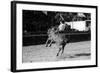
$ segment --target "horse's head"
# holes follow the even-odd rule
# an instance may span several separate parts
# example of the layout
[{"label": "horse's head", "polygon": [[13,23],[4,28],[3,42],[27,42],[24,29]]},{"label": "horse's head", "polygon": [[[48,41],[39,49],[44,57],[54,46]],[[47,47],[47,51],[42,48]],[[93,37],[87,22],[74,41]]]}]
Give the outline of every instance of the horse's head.
[{"label": "horse's head", "polygon": [[48,33],[47,31],[48,36],[50,36],[58,33],[59,31],[58,32],[58,27],[56,26],[53,27],[48,29]]}]

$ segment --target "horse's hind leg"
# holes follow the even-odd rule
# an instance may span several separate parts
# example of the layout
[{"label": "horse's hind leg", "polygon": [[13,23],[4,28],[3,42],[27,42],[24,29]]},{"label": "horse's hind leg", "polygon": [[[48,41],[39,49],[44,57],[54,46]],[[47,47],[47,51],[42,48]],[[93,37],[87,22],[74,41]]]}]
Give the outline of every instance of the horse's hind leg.
[{"label": "horse's hind leg", "polygon": [[62,50],[62,46],[58,48],[60,49],[59,50],[56,56],[58,56],[61,50]]},{"label": "horse's hind leg", "polygon": [[62,51],[61,56],[64,52],[64,49],[65,45],[62,46]]}]

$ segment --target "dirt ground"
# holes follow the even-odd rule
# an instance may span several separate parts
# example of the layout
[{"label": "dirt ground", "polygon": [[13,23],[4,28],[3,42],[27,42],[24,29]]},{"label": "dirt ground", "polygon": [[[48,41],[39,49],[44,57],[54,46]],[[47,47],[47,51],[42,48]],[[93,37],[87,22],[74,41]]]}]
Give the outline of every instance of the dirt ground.
[{"label": "dirt ground", "polygon": [[57,61],[66,60],[64,61],[69,60],[84,60],[92,58],[91,57],[91,49],[90,51],[91,47],[91,44],[90,46],[91,41],[82,41],[84,42],[80,42],[68,43],[65,47],[65,49],[63,55],[57,57],[56,55],[58,51],[59,50],[55,44],[51,44],[53,45],[50,47],[45,47],[45,44],[39,45],[25,46],[22,48],[22,59],[23,63],[32,62],[43,62],[48,61],[46,62],[51,61]]}]

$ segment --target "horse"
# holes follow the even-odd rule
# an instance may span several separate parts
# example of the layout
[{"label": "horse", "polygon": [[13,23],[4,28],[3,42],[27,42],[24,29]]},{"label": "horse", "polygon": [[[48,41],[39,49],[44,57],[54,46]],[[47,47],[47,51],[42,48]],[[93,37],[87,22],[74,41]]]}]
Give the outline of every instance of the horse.
[{"label": "horse", "polygon": [[67,34],[60,33],[57,26],[53,27],[49,29],[48,30],[47,35],[48,33],[48,38],[46,42],[46,47],[47,47],[49,43],[49,48],[51,46],[52,42],[56,42],[54,43],[58,46],[59,50],[56,56],[59,56],[60,51],[62,56],[62,53],[63,55],[65,45],[68,43],[68,36],[65,35]]}]

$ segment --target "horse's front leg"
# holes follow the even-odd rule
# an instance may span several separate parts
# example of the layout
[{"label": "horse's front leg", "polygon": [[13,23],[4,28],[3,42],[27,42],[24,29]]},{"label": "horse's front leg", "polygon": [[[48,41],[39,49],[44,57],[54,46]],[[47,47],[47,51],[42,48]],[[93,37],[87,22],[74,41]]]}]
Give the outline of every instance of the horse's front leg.
[{"label": "horse's front leg", "polygon": [[49,37],[46,42],[46,47],[48,47]]},{"label": "horse's front leg", "polygon": [[49,48],[52,44],[53,40],[52,38],[49,44]]}]

